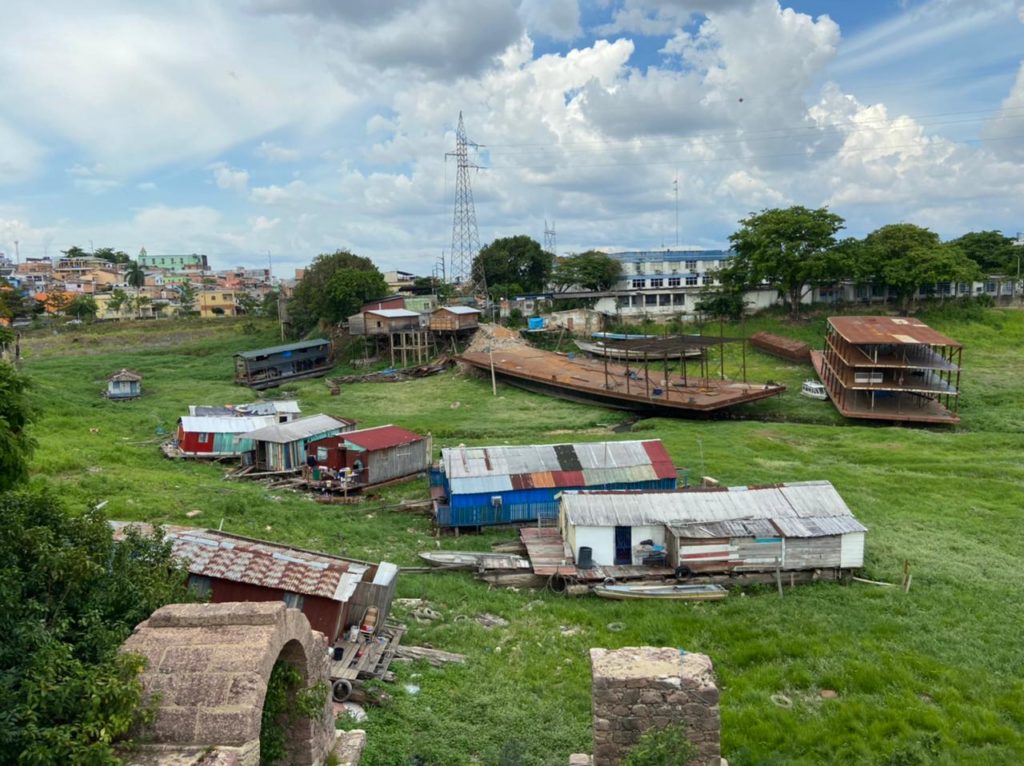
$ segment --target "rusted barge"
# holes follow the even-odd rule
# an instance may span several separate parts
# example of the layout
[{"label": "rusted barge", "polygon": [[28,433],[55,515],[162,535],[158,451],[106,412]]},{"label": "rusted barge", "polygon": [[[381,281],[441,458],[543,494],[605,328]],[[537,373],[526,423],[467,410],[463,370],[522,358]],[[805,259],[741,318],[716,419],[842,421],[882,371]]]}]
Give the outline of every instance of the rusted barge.
[{"label": "rusted barge", "polygon": [[[576,401],[649,414],[676,416],[708,414],[741,404],[760,400],[781,394],[786,386],[775,384],[754,384],[732,381],[712,374],[713,361],[705,358],[698,364],[682,366],[682,375],[668,373],[667,363],[653,363],[651,358],[632,364],[628,361],[624,364],[580,358],[523,347],[463,353],[459,360],[515,386],[545,394]],[[732,339],[717,339],[688,336],[679,344],[717,345]]]}]

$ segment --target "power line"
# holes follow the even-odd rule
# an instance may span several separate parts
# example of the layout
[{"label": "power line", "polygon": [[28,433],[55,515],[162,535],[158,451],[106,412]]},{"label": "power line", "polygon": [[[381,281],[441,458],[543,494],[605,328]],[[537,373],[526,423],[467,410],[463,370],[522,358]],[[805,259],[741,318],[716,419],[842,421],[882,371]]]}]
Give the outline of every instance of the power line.
[{"label": "power line", "polygon": [[469,175],[470,168],[480,169],[480,166],[469,162],[468,153],[469,146],[479,150],[480,145],[468,140],[464,125],[462,112],[460,111],[456,137],[456,150],[445,154],[445,158],[455,156],[457,165],[457,171],[452,232],[451,263],[452,281],[458,283],[472,283],[472,263],[480,249],[479,237],[475,209]]}]

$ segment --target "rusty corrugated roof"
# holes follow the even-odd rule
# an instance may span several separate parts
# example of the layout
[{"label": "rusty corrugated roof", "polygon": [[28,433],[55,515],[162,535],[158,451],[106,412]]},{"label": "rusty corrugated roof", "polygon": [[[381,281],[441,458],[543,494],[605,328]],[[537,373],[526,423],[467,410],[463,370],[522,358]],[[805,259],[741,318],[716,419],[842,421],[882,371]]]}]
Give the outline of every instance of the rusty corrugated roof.
[{"label": "rusty corrugated roof", "polygon": [[873,344],[927,345],[961,347],[960,343],[940,333],[917,319],[908,317],[863,316],[828,317],[828,322],[845,340],[856,345]]}]

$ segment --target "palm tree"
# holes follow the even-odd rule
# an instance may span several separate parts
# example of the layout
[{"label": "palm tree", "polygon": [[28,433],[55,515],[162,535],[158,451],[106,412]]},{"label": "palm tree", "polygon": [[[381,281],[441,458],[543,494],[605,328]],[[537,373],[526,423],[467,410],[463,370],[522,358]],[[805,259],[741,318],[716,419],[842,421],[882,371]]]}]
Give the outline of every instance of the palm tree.
[{"label": "palm tree", "polygon": [[125,278],[127,283],[136,289],[136,306],[138,312],[141,308],[139,301],[141,287],[145,285],[145,271],[137,261],[131,261],[126,265]]}]

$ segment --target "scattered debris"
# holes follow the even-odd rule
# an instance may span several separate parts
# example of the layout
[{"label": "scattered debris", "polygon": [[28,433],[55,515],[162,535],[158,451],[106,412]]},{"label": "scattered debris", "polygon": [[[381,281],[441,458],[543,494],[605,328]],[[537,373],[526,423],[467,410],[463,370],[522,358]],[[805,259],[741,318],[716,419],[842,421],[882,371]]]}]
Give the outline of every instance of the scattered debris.
[{"label": "scattered debris", "polygon": [[442,614],[426,606],[416,608],[412,611],[411,615],[416,621],[421,623],[425,622],[429,622],[440,619]]},{"label": "scattered debris", "polygon": [[829,689],[824,689],[820,691],[820,697],[823,699],[834,699],[838,698],[838,694],[835,690]]},{"label": "scattered debris", "polygon": [[569,637],[577,635],[581,633],[582,629],[577,626],[560,626],[559,629],[560,635],[565,637]]},{"label": "scattered debris", "polygon": [[423,599],[415,598],[396,598],[392,602],[394,606],[405,609],[414,609],[422,606],[426,606],[427,602]]},{"label": "scattered debris", "polygon": [[415,695],[419,693],[420,689],[419,685],[411,684],[405,684],[403,687],[404,690],[411,695]]},{"label": "scattered debris", "polygon": [[528,611],[532,611],[534,608],[545,605],[543,600],[533,600],[524,605],[523,610]]},{"label": "scattered debris", "polygon": [[354,702],[347,701],[342,703],[337,703],[336,710],[339,705],[341,709],[340,713],[346,715],[351,719],[357,722],[361,722],[367,720],[367,715],[364,708],[360,705]]},{"label": "scattered debris", "polygon": [[186,513],[185,516],[189,518],[194,518],[202,513],[197,508]]},{"label": "scattered debris", "polygon": [[465,664],[466,660],[465,655],[422,647],[401,645],[396,648],[395,661],[413,661],[423,659],[433,666],[439,667],[447,663]]},{"label": "scattered debris", "polygon": [[622,632],[626,627],[625,623],[617,622],[614,622],[607,624],[606,629],[612,632]]},{"label": "scattered debris", "polygon": [[461,402],[456,400],[450,406],[451,409],[457,409],[461,406]]},{"label": "scattered debris", "polygon": [[503,627],[508,625],[509,621],[499,616],[488,613],[484,613],[478,615],[474,618],[476,622],[485,628],[490,629],[496,627]]},{"label": "scattered debris", "polygon": [[781,708],[788,709],[792,708],[793,704],[792,700],[787,696],[781,693],[771,694],[770,700],[777,706]]}]

